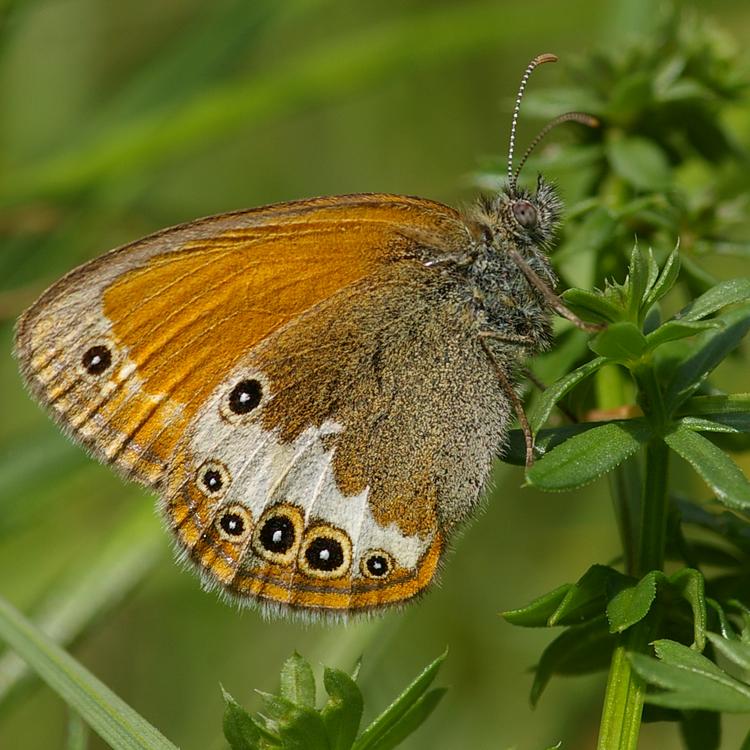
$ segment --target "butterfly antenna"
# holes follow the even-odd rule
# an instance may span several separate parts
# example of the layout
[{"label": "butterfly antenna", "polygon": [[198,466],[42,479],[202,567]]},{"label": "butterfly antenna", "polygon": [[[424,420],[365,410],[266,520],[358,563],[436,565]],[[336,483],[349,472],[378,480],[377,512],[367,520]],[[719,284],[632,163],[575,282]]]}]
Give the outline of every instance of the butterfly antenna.
[{"label": "butterfly antenna", "polygon": [[513,112],[508,155],[507,169],[509,185],[511,190],[515,190],[516,185],[513,170],[513,160],[517,127],[517,123],[522,99],[529,79],[535,68],[542,64],[550,62],[555,62],[559,59],[556,55],[549,53],[545,53],[539,55],[532,60],[527,67],[522,77],[515,103]]},{"label": "butterfly antenna", "polygon": [[586,113],[578,112],[569,112],[556,117],[543,128],[532,141],[522,157],[518,166],[510,179],[512,188],[515,190],[520,173],[527,160],[533,151],[546,136],[549,132],[559,125],[566,122],[574,121],[592,128],[598,127],[600,123],[597,118]]}]

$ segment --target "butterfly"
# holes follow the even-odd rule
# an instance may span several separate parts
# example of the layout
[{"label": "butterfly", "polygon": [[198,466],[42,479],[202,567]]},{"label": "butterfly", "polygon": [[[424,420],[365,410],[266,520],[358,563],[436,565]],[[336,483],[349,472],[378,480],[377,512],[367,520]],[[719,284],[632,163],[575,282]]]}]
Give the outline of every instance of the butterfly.
[{"label": "butterfly", "polygon": [[[181,557],[195,566],[208,587],[217,587],[242,603],[259,602],[269,611],[339,615],[376,610],[414,598],[432,582],[452,534],[478,506],[494,459],[504,448],[513,413],[517,414],[526,435],[528,463],[533,459],[531,438],[514,382],[517,363],[551,343],[550,313],[555,310],[584,327],[553,292],[557,280],[547,255],[561,208],[554,188],[540,177],[534,190],[520,188],[511,167],[518,112],[530,71],[556,57],[541,54],[525,70],[514,111],[506,188],[463,213],[427,199],[384,194],[361,194],[319,198],[212,216],[158,232],[84,264],[55,283],[19,318],[15,352],[28,388],[69,435],[124,475],[154,490]],[[592,123],[579,113],[567,113],[544,129],[570,118]]]}]

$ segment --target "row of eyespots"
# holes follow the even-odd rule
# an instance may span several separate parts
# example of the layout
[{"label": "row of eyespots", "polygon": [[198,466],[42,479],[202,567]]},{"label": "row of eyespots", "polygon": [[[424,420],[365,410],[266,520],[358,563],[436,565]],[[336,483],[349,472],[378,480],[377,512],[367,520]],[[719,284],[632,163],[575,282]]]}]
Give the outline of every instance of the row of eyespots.
[{"label": "row of eyespots", "polygon": [[[304,573],[313,577],[326,579],[342,577],[350,570],[352,558],[352,544],[347,534],[342,530],[326,523],[316,522],[305,529],[301,508],[288,504],[280,504],[267,509],[253,528],[250,512],[238,503],[226,507],[216,518],[216,528],[223,538],[235,544],[242,544],[252,533],[251,548],[263,559],[276,565],[290,565],[295,562]],[[360,562],[360,572],[368,578],[383,579],[395,568],[392,556],[384,550],[375,549],[367,552]]]},{"label": "row of eyespots", "polygon": [[[244,415],[256,409],[261,402],[263,395],[263,389],[261,383],[255,378],[243,379],[236,383],[229,393],[226,404],[230,412],[236,415]],[[109,347],[103,344],[97,344],[86,349],[81,358],[82,367],[91,375],[100,375],[110,368],[113,360],[112,353]]]},{"label": "row of eyespots", "polygon": [[[230,419],[243,416],[255,410],[260,404],[263,398],[263,387],[260,381],[254,378],[245,378],[235,384],[222,404],[222,413]],[[112,352],[109,347],[103,344],[98,344],[85,349],[81,359],[81,364],[87,373],[94,376],[102,375],[111,367],[113,360]]]}]

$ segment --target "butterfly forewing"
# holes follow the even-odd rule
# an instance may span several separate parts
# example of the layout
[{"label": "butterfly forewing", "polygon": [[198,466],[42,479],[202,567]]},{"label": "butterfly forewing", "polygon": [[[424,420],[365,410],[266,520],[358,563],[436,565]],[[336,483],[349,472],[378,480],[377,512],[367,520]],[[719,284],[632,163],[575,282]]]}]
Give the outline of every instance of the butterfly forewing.
[{"label": "butterfly forewing", "polygon": [[26,382],[59,422],[98,456],[147,484],[157,484],[174,447],[205,398],[233,366],[252,346],[299,314],[371,272],[380,264],[414,252],[416,232],[423,241],[452,243],[462,228],[457,213],[429,201],[380,195],[356,195],[285,204],[204,219],[161,232],[114,251],[71,272],[42,295],[18,323],[16,350]]},{"label": "butterfly forewing", "polygon": [[451,281],[428,268],[434,260],[463,252],[472,238],[460,214],[447,207],[420,199],[381,195],[355,195],[286,204],[209,218],[166,230],[114,251],[66,275],[31,307],[19,322],[16,350],[28,385],[64,427],[98,456],[142,482],[159,486],[170,521],[184,554],[197,563],[207,580],[238,596],[309,609],[360,610],[408,599],[429,584],[453,524],[475,504],[504,425],[502,399],[465,314],[452,295]]}]

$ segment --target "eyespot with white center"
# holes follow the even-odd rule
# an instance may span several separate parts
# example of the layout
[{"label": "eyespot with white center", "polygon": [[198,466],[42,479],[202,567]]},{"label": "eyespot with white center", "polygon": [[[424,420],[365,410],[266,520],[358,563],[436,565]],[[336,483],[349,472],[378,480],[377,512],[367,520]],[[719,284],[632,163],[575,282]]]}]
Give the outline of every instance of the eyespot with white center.
[{"label": "eyespot with white center", "polygon": [[110,350],[107,346],[101,345],[96,345],[87,349],[82,356],[82,365],[88,374],[96,376],[103,374],[112,365],[112,355]]},{"label": "eyespot with white center", "polygon": [[227,421],[233,424],[241,424],[257,418],[267,394],[267,385],[264,378],[259,373],[250,371],[234,377],[224,385],[219,404],[220,414]]},{"label": "eyespot with white center", "polygon": [[524,199],[514,201],[512,208],[513,214],[518,223],[525,228],[529,229],[535,227],[538,221],[537,210],[531,202]]},{"label": "eyespot with white center", "polygon": [[222,538],[235,544],[243,543],[248,537],[252,531],[252,520],[249,512],[243,506],[235,504],[224,509],[216,515],[215,524],[217,530]]},{"label": "eyespot with white center", "polygon": [[255,409],[260,404],[262,397],[262,387],[259,381],[255,379],[245,379],[236,384],[230,392],[228,404],[231,411],[237,414],[246,414]]},{"label": "eyespot with white center", "polygon": [[395,566],[393,558],[388,552],[380,549],[374,549],[367,552],[360,560],[360,570],[363,576],[368,578],[379,579],[384,578],[390,574]]},{"label": "eyespot with white center", "polygon": [[217,461],[207,461],[200,466],[196,473],[196,482],[198,487],[203,494],[213,499],[219,499],[225,495],[229,487],[231,479],[228,470],[225,465]]},{"label": "eyespot with white center", "polygon": [[298,564],[302,572],[312,577],[328,579],[341,577],[347,573],[351,565],[352,545],[348,535],[342,530],[324,523],[311,526],[306,532],[298,556]]},{"label": "eyespot with white center", "polygon": [[262,558],[269,562],[282,565],[289,565],[294,561],[297,555],[304,526],[303,515],[299,508],[290,504],[279,504],[267,509],[259,520],[253,537],[252,546],[254,551]]}]

